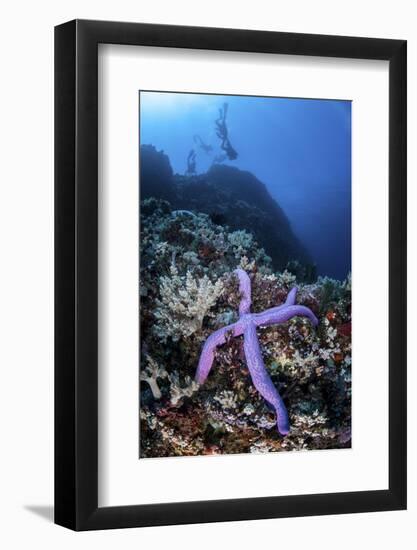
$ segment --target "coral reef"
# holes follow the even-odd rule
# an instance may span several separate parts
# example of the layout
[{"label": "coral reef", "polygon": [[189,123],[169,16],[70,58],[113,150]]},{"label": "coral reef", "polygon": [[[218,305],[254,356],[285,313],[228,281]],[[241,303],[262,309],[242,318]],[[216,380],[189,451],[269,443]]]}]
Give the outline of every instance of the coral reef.
[{"label": "coral reef", "polygon": [[169,337],[176,341],[183,337],[189,336],[201,329],[203,321],[223,291],[223,284],[221,280],[213,284],[206,275],[199,279],[194,278],[190,270],[184,277],[180,277],[176,266],[171,263],[170,276],[161,276],[159,285],[160,297],[156,301],[157,306],[154,313],[157,323],[155,329],[163,342]]},{"label": "coral reef", "polygon": [[[298,450],[344,448],[351,446],[351,283],[350,278],[343,282],[324,278],[308,282],[299,281],[295,267],[277,269],[259,241],[255,231],[230,226],[192,207],[180,205],[175,193],[172,203],[143,195],[141,204],[140,299],[141,368],[140,395],[140,457],[184,456],[276,452]],[[284,438],[277,432],[275,412],[252,384],[244,347],[243,336],[224,334],[225,343],[213,350],[213,368],[203,385],[193,380],[202,348],[211,335],[225,326],[239,322],[238,309],[244,316],[249,310],[263,312],[295,298],[290,289],[298,286],[298,303],[309,309],[320,322],[315,330],[306,317],[293,317],[280,324],[260,323],[256,331],[265,370],[281,398],[288,414],[291,430]],[[251,295],[242,289],[234,272],[237,266],[246,272],[250,282]]]},{"label": "coral reef", "polygon": [[140,380],[148,383],[154,399],[160,399],[162,395],[160,389],[158,385],[158,379],[167,377],[168,375],[165,369],[159,367],[153,360],[150,356],[147,356],[148,364],[147,368],[141,369],[140,376]]},{"label": "coral reef", "polygon": [[297,289],[293,288],[289,293],[283,305],[271,308],[255,315],[250,312],[251,304],[251,282],[246,272],[239,268],[235,272],[239,280],[239,289],[241,296],[239,307],[239,318],[237,322],[221,328],[209,336],[204,345],[200,358],[196,374],[197,383],[203,383],[207,377],[213,364],[216,347],[225,343],[228,333],[234,337],[243,335],[245,357],[253,383],[256,388],[265,400],[269,402],[276,410],[278,431],[283,435],[287,435],[290,429],[287,411],[282,399],[271,380],[265,368],[259,343],[256,332],[257,327],[264,327],[285,322],[297,316],[303,316],[309,318],[313,325],[317,325],[318,321],[314,314],[307,307],[295,305],[296,293]]}]

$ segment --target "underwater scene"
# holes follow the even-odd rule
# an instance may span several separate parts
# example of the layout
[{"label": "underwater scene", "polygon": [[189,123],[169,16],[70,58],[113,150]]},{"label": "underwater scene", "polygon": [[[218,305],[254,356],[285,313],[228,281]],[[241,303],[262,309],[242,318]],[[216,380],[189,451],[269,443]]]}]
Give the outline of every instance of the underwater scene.
[{"label": "underwater scene", "polygon": [[140,333],[139,458],[147,458],[351,448],[351,102],[339,100],[244,96],[150,91],[139,91],[139,182],[140,210],[139,261]]}]

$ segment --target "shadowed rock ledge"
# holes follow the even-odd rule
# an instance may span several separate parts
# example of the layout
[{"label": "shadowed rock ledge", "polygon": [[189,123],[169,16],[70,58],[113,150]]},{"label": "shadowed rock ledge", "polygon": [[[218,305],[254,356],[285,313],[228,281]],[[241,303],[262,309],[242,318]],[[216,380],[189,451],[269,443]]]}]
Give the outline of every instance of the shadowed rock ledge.
[{"label": "shadowed rock ledge", "polygon": [[140,200],[152,197],[168,200],[174,209],[183,209],[209,214],[215,224],[227,226],[233,230],[243,229],[252,233],[259,244],[271,258],[275,270],[283,270],[289,262],[296,261],[304,265],[312,265],[312,260],[308,252],[293,232],[289,220],[280,206],[270,195],[265,185],[251,173],[224,164],[215,164],[206,173],[190,176],[174,175],[167,155],[162,151],[158,152],[153,145],[142,145],[140,159]]}]

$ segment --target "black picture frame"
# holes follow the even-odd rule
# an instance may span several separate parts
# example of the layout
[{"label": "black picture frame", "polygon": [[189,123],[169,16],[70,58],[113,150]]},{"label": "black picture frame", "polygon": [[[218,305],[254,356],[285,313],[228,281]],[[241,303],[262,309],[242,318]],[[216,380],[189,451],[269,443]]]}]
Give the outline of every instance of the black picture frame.
[{"label": "black picture frame", "polygon": [[[406,177],[406,41],[212,28],[205,28],[97,21],[74,20],[55,27],[55,523],[76,530],[85,530],[255,519],[394,510],[406,509]],[[254,498],[112,507],[98,507],[98,313],[98,43],[167,47],[381,60],[389,61],[389,403],[389,488],[385,490]]]}]

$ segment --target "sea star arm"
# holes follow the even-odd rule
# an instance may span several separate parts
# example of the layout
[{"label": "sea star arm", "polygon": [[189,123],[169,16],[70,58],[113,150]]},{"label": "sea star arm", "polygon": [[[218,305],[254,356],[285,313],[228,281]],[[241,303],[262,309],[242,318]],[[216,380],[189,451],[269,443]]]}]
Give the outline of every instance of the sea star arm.
[{"label": "sea star arm", "polygon": [[195,377],[196,383],[202,384],[206,379],[211,369],[214,358],[214,354],[216,347],[224,344],[226,340],[226,336],[228,332],[233,332],[234,337],[242,334],[242,330],[239,331],[239,328],[236,323],[222,328],[211,334],[206,340],[201,353]]},{"label": "sea star arm", "polygon": [[265,400],[269,402],[275,409],[277,416],[277,423],[278,431],[283,435],[288,434],[290,429],[288,414],[283,401],[273,383],[266,369],[263,361],[260,347],[256,331],[256,325],[251,322],[247,324],[244,333],[244,350],[247,363],[252,380],[255,387]]},{"label": "sea star arm", "polygon": [[314,326],[318,326],[318,319],[310,309],[304,306],[298,305],[292,305],[288,306],[284,305],[268,309],[261,313],[253,315],[253,320],[256,326],[270,326],[270,325],[283,323],[297,316],[307,317]]},{"label": "sea star arm", "polygon": [[295,301],[297,292],[297,287],[294,287],[288,294],[284,305],[295,305]]},{"label": "sea star arm", "polygon": [[239,280],[239,291],[241,295],[241,300],[239,306],[239,315],[241,316],[245,314],[250,313],[251,301],[251,283],[249,277],[245,271],[239,268],[235,270],[235,272]]}]

